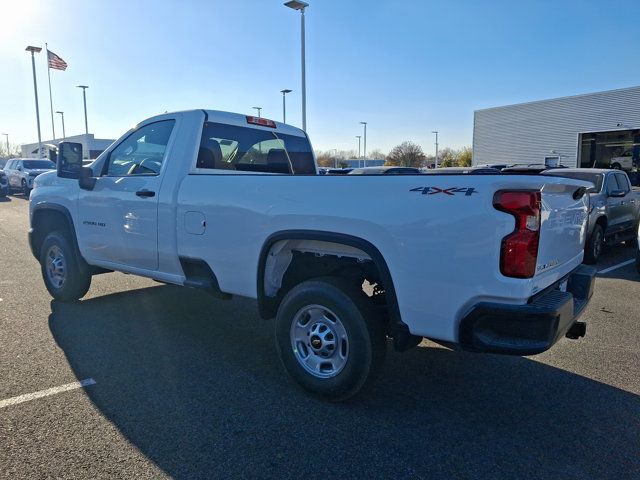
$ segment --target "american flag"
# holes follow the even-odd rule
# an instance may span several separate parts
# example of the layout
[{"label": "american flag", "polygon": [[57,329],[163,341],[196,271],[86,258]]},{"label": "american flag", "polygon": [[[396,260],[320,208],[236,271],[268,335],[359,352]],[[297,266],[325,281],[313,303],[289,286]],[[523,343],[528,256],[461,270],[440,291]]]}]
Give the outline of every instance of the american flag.
[{"label": "american flag", "polygon": [[57,55],[51,51],[47,50],[48,58],[48,64],[49,68],[60,70],[66,70],[67,66],[68,66],[66,62],[61,58]]}]

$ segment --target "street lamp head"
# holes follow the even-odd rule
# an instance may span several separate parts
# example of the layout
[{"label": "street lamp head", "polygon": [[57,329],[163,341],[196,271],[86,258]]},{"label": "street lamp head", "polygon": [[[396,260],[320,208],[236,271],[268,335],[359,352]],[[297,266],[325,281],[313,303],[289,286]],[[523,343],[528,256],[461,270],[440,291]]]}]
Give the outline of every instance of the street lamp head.
[{"label": "street lamp head", "polygon": [[305,2],[297,0],[292,0],[285,2],[284,5],[295,10],[304,10],[307,6],[308,8],[309,4]]},{"label": "street lamp head", "polygon": [[57,111],[54,113],[63,114],[65,113],[62,111]]},{"label": "street lamp head", "polygon": [[25,51],[29,51],[33,53],[37,53],[41,52],[42,48],[41,47],[29,46],[27,47],[26,47]]},{"label": "street lamp head", "polygon": [[360,121],[362,122],[358,122],[361,124],[366,125],[367,123],[368,122]]},{"label": "street lamp head", "polygon": [[290,93],[293,91],[290,89],[285,89],[281,90],[281,92],[283,95],[286,94]]},{"label": "street lamp head", "polygon": [[361,138],[361,135],[356,135],[355,137],[359,139]]},{"label": "street lamp head", "polygon": [[437,131],[433,131],[430,133],[435,133],[436,134],[440,132]]},{"label": "street lamp head", "polygon": [[89,88],[88,86],[84,85],[78,85],[75,87],[79,88],[83,88],[84,89]]}]

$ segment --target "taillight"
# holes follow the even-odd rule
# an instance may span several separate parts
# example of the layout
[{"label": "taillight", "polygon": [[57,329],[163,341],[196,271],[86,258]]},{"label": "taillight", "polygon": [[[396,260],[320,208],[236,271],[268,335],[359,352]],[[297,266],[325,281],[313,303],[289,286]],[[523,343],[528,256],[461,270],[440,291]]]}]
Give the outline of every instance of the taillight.
[{"label": "taillight", "polygon": [[503,238],[501,247],[500,270],[504,276],[519,278],[531,278],[535,274],[538,252],[540,229],[541,191],[497,191],[494,197],[493,204],[496,209],[513,215],[515,219],[515,231]]},{"label": "taillight", "polygon": [[263,126],[265,127],[276,128],[276,123],[272,120],[260,117],[250,116],[246,116],[247,122],[247,123],[252,124]]}]

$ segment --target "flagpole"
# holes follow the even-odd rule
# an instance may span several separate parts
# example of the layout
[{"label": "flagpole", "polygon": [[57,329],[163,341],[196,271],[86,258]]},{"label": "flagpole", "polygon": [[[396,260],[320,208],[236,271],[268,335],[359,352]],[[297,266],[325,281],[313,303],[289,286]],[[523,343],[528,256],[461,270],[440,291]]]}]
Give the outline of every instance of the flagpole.
[{"label": "flagpole", "polygon": [[54,114],[52,102],[52,97],[51,80],[50,73],[49,54],[48,45],[49,44],[45,43],[47,64],[48,78],[49,86],[50,102],[50,106],[52,126],[53,140],[56,140],[55,129]]}]

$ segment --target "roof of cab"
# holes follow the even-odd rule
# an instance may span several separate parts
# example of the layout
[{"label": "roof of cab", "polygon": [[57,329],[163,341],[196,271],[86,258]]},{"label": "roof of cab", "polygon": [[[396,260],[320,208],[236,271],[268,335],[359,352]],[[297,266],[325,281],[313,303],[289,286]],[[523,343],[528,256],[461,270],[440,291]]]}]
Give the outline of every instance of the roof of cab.
[{"label": "roof of cab", "polygon": [[[150,121],[157,121],[175,114],[183,114],[204,113],[207,117],[208,121],[213,122],[239,126],[253,128],[302,137],[306,137],[305,132],[301,129],[294,126],[273,120],[276,125],[276,128],[269,127],[248,123],[247,117],[252,117],[252,115],[205,109],[192,109],[187,110],[168,112],[151,117],[139,123],[146,123]],[[261,117],[270,120],[272,120],[266,117]]]},{"label": "roof of cab", "polygon": [[[235,125],[245,127],[254,128],[292,135],[304,137],[305,133],[302,129],[280,122],[273,120],[277,127],[275,128],[252,124],[247,123],[247,117],[252,117],[252,115],[213,110],[203,110],[206,114],[209,122],[214,122]],[[261,117],[271,120],[267,117]]]}]

